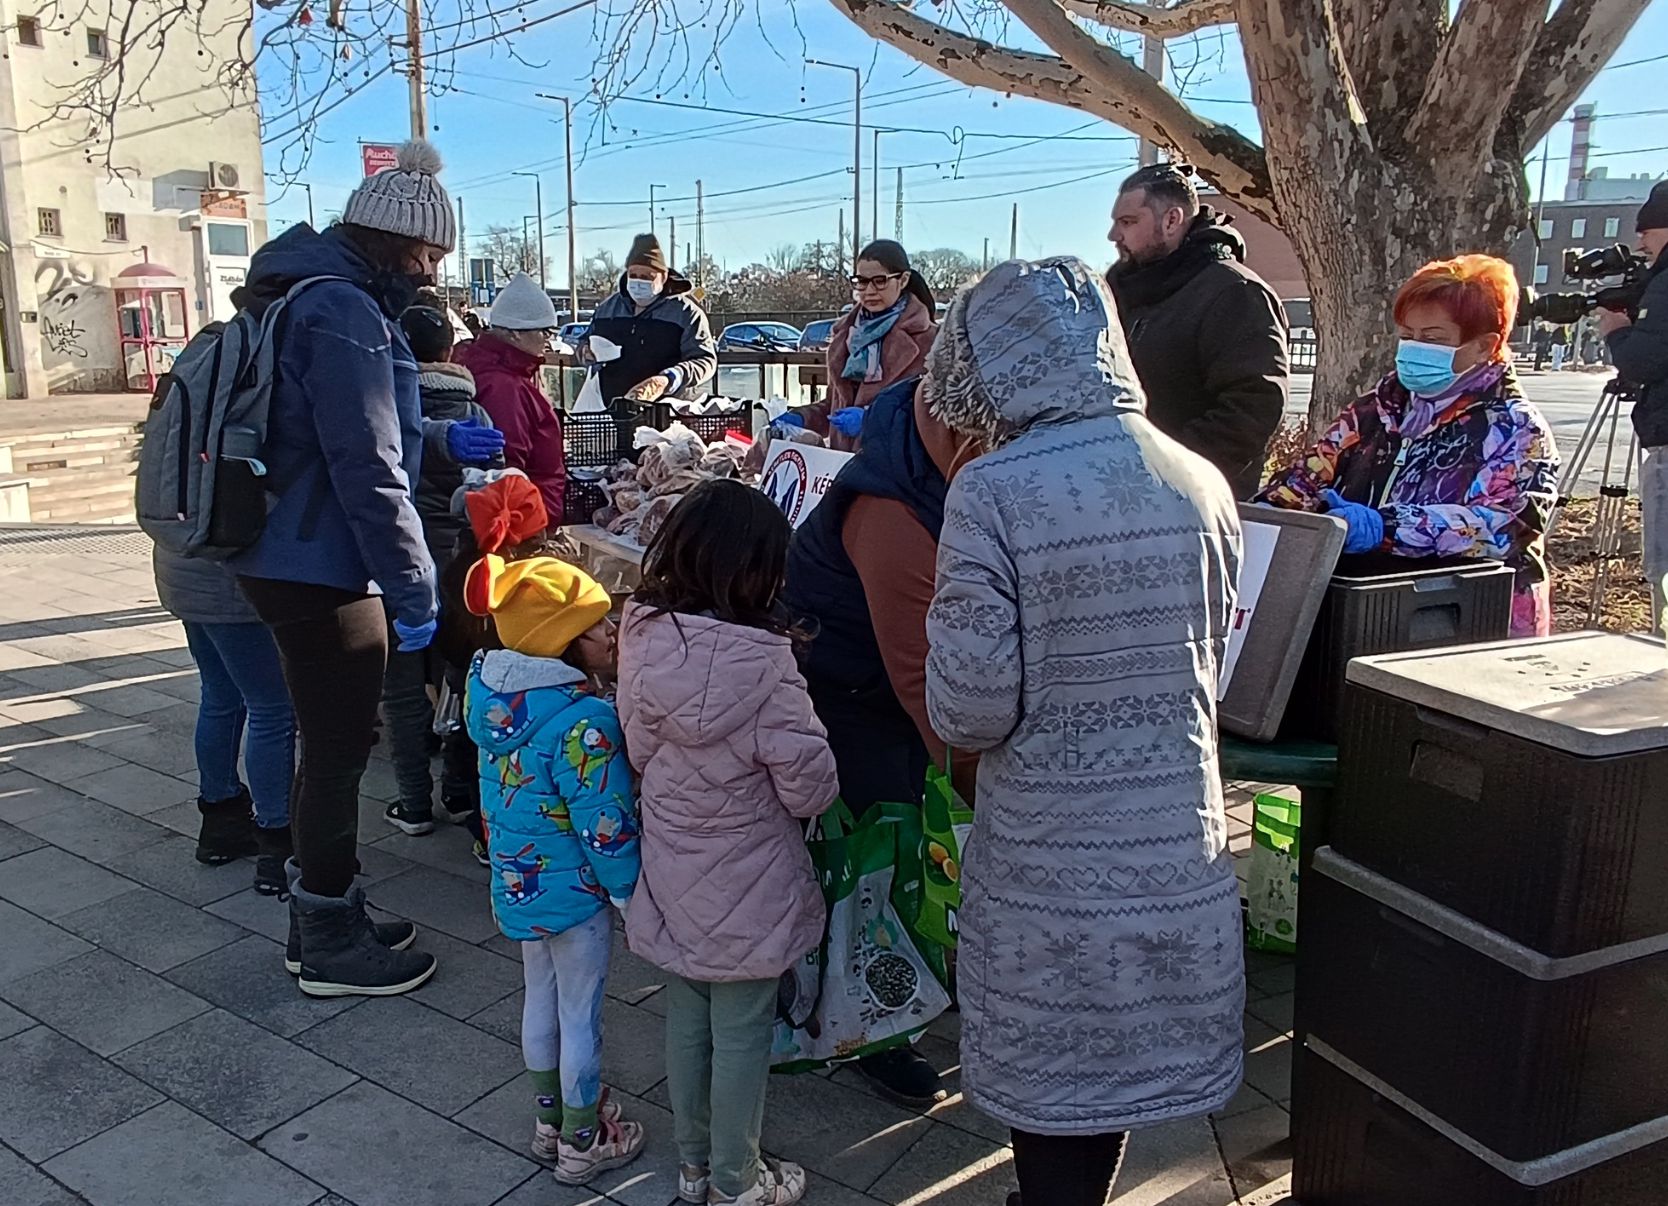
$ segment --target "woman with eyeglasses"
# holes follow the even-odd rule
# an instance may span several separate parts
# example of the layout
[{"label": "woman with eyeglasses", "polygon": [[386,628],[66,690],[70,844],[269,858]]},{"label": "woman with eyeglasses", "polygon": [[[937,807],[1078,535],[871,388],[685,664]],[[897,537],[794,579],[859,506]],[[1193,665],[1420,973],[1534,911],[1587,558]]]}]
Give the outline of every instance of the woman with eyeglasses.
[{"label": "woman with eyeglasses", "polygon": [[935,299],[923,278],[912,270],[906,250],[893,240],[874,240],[859,253],[852,278],[854,306],[839,318],[833,329],[826,354],[829,373],[827,400],[803,412],[807,425],[830,438],[831,446],[848,451],[856,447],[865,409],[874,398],[893,384],[916,377],[937,332]]}]

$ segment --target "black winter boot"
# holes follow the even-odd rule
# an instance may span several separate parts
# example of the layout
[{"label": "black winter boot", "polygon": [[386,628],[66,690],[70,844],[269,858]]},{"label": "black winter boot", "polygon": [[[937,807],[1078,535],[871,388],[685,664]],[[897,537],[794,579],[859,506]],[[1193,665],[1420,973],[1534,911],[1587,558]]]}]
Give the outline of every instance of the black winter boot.
[{"label": "black winter boot", "polygon": [[293,857],[293,846],[289,825],[272,828],[257,827],[256,838],[258,849],[254,877],[254,889],[259,894],[269,896],[288,896],[288,885],[284,865]]},{"label": "black winter boot", "polygon": [[903,1104],[919,1107],[930,1106],[947,1098],[938,1071],[910,1045],[902,1045],[857,1060],[858,1069],[882,1094]]},{"label": "black winter boot", "polygon": [[419,987],[433,975],[437,963],[432,955],[405,950],[395,951],[381,943],[364,909],[364,890],[354,885],[344,897],[323,897],[308,892],[297,881],[291,894],[290,909],[298,924],[301,950],[299,985],[304,994],[321,998],[351,995],[388,996],[399,995]]},{"label": "black winter boot", "polygon": [[[404,951],[413,944],[417,930],[411,921],[397,920],[383,923],[370,922],[376,941],[381,945],[393,951]],[[292,908],[284,962],[286,970],[290,975],[300,975],[302,967],[302,948],[301,929],[296,912]],[[291,897],[299,889],[301,873],[298,864],[291,857],[281,868]]]},{"label": "black winter boot", "polygon": [[241,787],[238,795],[225,800],[209,801],[199,797],[197,803],[202,819],[195,855],[197,861],[206,865],[220,865],[257,853],[253,803],[247,788]]}]

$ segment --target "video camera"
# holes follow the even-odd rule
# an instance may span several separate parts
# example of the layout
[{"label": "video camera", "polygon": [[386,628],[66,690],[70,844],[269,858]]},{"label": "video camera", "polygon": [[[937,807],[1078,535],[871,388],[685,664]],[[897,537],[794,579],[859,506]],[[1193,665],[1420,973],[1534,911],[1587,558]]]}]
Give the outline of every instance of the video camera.
[{"label": "video camera", "polygon": [[1559,325],[1574,324],[1597,309],[1627,312],[1632,315],[1643,289],[1648,264],[1644,256],[1633,253],[1625,244],[1617,244],[1580,253],[1570,248],[1564,252],[1563,270],[1565,277],[1577,280],[1598,280],[1621,275],[1621,281],[1589,293],[1557,293],[1537,296],[1532,289],[1525,288],[1518,312],[1519,324],[1540,320]]}]

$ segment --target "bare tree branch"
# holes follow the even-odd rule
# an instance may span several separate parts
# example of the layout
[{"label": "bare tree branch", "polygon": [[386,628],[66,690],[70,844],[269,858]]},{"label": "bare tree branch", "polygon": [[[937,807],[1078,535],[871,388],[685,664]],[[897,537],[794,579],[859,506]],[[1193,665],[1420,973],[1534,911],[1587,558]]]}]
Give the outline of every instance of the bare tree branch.
[{"label": "bare tree branch", "polygon": [[1520,145],[1526,151],[1546,136],[1618,48],[1651,0],[1564,0],[1540,32],[1507,110],[1509,119],[1521,126]]},{"label": "bare tree branch", "polygon": [[1425,83],[1417,112],[1407,126],[1406,141],[1431,163],[1439,180],[1448,174],[1439,169],[1445,165],[1462,166],[1465,180],[1470,178],[1472,165],[1489,156],[1513,91],[1499,82],[1518,79],[1543,25],[1547,0],[1466,0],[1445,39]]},{"label": "bare tree branch", "polygon": [[[1272,219],[1274,211],[1262,150],[1232,127],[1199,118],[1126,59],[1124,72],[1109,60],[1119,57],[1077,28],[1053,0],[1033,0],[1050,10],[1087,44],[1079,49],[1086,64],[1073,64],[1053,56],[1004,47],[953,30],[919,16],[891,0],[832,0],[855,24],[877,38],[962,83],[1040,99],[1089,112],[1173,148],[1193,162],[1204,176],[1261,215]],[[1032,0],[1006,0],[1007,6],[1024,19]]]},{"label": "bare tree branch", "polygon": [[1063,7],[1072,14],[1114,30],[1163,39],[1180,37],[1210,26],[1233,23],[1234,18],[1234,0],[1182,0],[1167,7],[1130,2],[1126,0],[1062,0]]}]

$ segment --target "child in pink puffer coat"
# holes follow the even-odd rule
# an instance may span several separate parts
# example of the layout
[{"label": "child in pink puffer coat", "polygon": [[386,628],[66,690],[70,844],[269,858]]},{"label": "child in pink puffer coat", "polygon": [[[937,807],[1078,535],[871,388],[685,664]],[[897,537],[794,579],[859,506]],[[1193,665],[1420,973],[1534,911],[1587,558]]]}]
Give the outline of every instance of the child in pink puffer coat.
[{"label": "child in pink puffer coat", "polygon": [[715,480],[695,488],[678,505],[644,557],[642,585],[626,610],[619,637],[619,710],[631,762],[640,775],[642,873],[626,918],[630,949],[673,974],[667,993],[667,1068],[681,1168],[678,1197],[689,1203],[785,1206],[802,1198],[807,1179],[799,1166],[760,1158],[759,1141],[780,976],[820,943],[826,919],[823,900],[803,838],[803,820],[820,814],[838,795],[835,762],[795,661],[793,642],[776,608],[791,530],[784,516],[762,493],[732,480]]}]

